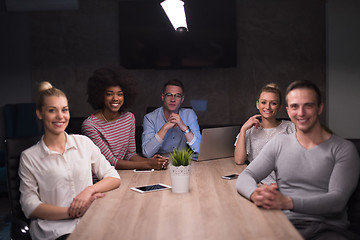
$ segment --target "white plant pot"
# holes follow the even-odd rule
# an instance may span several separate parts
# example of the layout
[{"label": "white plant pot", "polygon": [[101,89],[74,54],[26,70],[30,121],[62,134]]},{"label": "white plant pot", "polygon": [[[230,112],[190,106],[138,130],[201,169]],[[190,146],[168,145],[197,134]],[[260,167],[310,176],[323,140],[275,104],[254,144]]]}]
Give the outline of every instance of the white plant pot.
[{"label": "white plant pot", "polygon": [[169,168],[172,185],[172,192],[177,193],[184,193],[189,192],[190,176],[190,166],[192,165],[185,166],[181,166],[175,167],[177,166],[170,165],[170,168]]}]

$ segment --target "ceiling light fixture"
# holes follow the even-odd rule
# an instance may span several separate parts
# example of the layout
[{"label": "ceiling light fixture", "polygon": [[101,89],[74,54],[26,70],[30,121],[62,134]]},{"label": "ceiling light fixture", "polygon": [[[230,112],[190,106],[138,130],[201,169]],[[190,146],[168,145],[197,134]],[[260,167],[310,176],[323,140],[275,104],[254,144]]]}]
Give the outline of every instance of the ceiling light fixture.
[{"label": "ceiling light fixture", "polygon": [[160,4],[165,12],[171,23],[176,31],[188,31],[184,6],[184,2],[180,0],[166,0],[160,3]]}]

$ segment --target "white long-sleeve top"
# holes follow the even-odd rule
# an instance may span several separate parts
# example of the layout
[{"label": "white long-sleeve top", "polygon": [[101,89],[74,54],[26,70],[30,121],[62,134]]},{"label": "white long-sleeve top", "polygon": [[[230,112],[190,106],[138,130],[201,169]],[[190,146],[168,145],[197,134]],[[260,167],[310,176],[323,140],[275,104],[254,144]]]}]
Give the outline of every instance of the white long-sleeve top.
[{"label": "white long-sleeve top", "polygon": [[[69,207],[74,198],[83,190],[92,184],[92,172],[100,179],[108,177],[120,178],[119,174],[109,163],[90,139],[85,136],[77,135],[67,135],[67,140],[65,150],[63,154],[50,150],[45,144],[42,138],[37,144],[22,152],[19,168],[20,184],[20,190],[21,194],[20,201],[22,209],[26,217],[28,217],[41,203],[64,207]],[[32,239],[54,239],[62,235],[72,232],[80,218],[75,219],[61,220],[54,220],[32,219],[30,227],[30,232]]]}]

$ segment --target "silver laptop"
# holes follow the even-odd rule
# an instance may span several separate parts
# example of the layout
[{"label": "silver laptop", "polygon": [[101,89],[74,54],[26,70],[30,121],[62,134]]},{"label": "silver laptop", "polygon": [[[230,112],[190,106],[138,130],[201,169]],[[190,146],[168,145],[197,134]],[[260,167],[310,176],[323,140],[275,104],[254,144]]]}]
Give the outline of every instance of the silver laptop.
[{"label": "silver laptop", "polygon": [[201,139],[200,148],[197,161],[209,160],[221,158],[226,158],[234,156],[234,145],[236,137],[239,132],[240,126],[226,126],[228,127],[208,128],[202,130],[202,134]]}]

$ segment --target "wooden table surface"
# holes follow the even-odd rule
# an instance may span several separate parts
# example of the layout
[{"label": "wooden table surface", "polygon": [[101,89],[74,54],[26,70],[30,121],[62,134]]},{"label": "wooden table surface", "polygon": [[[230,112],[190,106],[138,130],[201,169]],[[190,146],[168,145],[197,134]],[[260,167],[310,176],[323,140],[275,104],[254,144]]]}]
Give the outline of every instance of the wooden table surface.
[{"label": "wooden table surface", "polygon": [[68,239],[72,240],[113,239],[144,239],[148,240],[191,239],[212,239],[217,240],[240,239],[264,239],[289,240],[302,239],[301,237],[282,212],[278,210],[265,210],[257,207],[252,203],[237,193],[235,186],[237,180],[224,180],[220,176],[242,171],[245,167],[234,164],[233,158],[222,159],[200,162],[191,162],[190,192],[181,194],[172,193],[171,190],[165,190],[147,193],[139,193],[129,189],[131,187],[159,183],[171,185],[170,175],[168,170],[145,173],[135,173],[129,170],[123,170],[119,171],[122,180],[120,188],[107,193],[104,198],[96,200],[92,205]]}]

